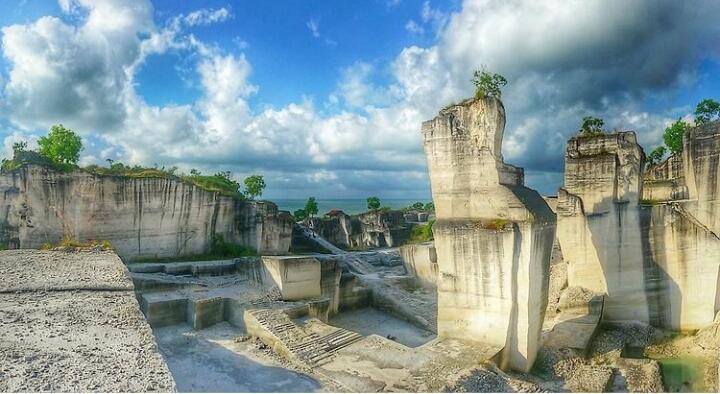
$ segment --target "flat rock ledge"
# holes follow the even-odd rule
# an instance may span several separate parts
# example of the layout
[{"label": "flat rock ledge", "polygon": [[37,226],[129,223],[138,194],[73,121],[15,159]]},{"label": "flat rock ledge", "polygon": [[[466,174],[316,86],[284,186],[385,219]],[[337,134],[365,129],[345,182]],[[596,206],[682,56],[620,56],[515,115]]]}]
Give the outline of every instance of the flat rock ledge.
[{"label": "flat rock ledge", "polygon": [[27,250],[0,251],[0,392],[34,392],[41,391],[64,392],[175,392],[175,384],[168,368],[158,351],[150,326],[146,323],[134,294],[132,282],[122,261],[113,252],[58,252]]}]

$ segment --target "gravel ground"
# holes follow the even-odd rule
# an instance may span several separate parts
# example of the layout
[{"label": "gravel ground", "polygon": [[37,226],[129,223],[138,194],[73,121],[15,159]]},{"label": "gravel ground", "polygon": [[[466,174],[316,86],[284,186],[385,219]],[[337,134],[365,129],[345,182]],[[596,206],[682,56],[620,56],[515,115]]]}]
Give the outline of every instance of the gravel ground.
[{"label": "gravel ground", "polygon": [[175,385],[168,369],[159,353],[150,328],[141,313],[132,289],[132,284],[121,261],[113,252],[81,252],[75,253],[16,250],[0,252],[0,362],[0,392],[31,392],[42,391],[65,392],[120,392],[175,391]]},{"label": "gravel ground", "polygon": [[94,252],[90,251],[74,252],[43,251],[37,250],[9,250],[0,252],[0,293],[9,292],[48,290],[46,291],[65,290],[133,290],[133,285],[128,276],[126,268],[118,256],[113,252]]}]

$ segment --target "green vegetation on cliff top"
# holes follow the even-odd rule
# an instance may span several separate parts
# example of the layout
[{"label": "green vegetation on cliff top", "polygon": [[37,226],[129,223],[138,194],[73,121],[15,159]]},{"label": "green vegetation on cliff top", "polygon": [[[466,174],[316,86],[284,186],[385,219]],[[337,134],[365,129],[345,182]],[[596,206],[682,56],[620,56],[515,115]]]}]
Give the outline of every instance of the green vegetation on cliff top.
[{"label": "green vegetation on cliff top", "polygon": [[13,144],[13,159],[3,159],[0,168],[0,173],[6,173],[14,171],[27,165],[40,165],[61,172],[66,172],[78,170],[98,175],[134,178],[159,178],[179,180],[210,192],[216,192],[223,195],[242,199],[260,197],[266,185],[261,175],[251,175],[245,179],[245,193],[242,192],[240,183],[232,179],[232,174],[228,171],[219,172],[213,175],[205,175],[194,169],[190,169],[190,174],[177,173],[177,167],[145,167],[137,165],[131,166],[109,159],[107,161],[109,165],[105,167],[93,164],[83,168],[78,166],[79,152],[83,149],[81,137],[71,130],[60,125],[52,127],[48,135],[39,139],[39,151],[28,150],[26,142],[20,141]]}]

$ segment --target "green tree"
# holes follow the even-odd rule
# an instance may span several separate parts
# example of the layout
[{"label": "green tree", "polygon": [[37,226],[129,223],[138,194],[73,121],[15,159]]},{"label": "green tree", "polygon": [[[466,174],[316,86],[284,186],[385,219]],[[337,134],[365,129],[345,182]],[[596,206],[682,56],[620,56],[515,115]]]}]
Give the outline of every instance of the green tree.
[{"label": "green tree", "polygon": [[190,176],[199,176],[201,175],[200,171],[194,168],[193,168],[189,170]]},{"label": "green tree", "polygon": [[379,198],[375,196],[372,196],[367,198],[367,206],[369,210],[376,210],[380,208],[381,204],[381,202]]},{"label": "green tree", "polygon": [[309,197],[306,203],[305,208],[304,210],[307,217],[312,217],[318,213],[318,206],[315,197]]},{"label": "green tree", "polygon": [[244,179],[245,191],[245,195],[251,199],[254,199],[261,196],[266,186],[262,175],[252,175]]},{"label": "green tree", "polygon": [[677,154],[683,151],[683,136],[688,126],[688,124],[680,119],[679,119],[671,125],[666,128],[664,132],[663,138],[665,144],[672,154]]},{"label": "green tree", "polygon": [[294,211],[293,215],[296,221],[300,221],[306,218],[307,216],[305,209],[298,209]]},{"label": "green tree", "polygon": [[473,75],[472,81],[476,88],[475,95],[475,99],[482,99],[488,97],[494,97],[499,99],[501,96],[501,88],[507,84],[507,80],[500,74],[489,73],[484,70],[476,70]]},{"label": "green tree", "polygon": [[661,162],[663,157],[664,157],[667,150],[664,146],[659,146],[652,150],[648,156],[648,165],[652,166],[657,164]]},{"label": "green tree", "polygon": [[432,201],[424,205],[424,210],[428,212],[434,211],[434,203]]},{"label": "green tree", "polygon": [[695,123],[698,125],[703,124],[716,119],[720,118],[720,103],[712,99],[703,99],[697,106],[694,113],[695,115]]},{"label": "green tree", "polygon": [[230,171],[220,171],[215,174],[216,178],[217,177],[228,182],[233,182],[232,177],[232,172]]},{"label": "green tree", "polygon": [[411,207],[416,210],[423,210],[424,206],[425,205],[421,202],[417,202],[413,204],[412,205]]},{"label": "green tree", "polygon": [[603,129],[604,121],[600,118],[589,116],[585,116],[583,120],[581,127],[579,131],[580,135],[589,136],[598,135],[603,133]]},{"label": "green tree", "polygon": [[61,125],[54,125],[51,129],[48,135],[40,138],[38,142],[40,149],[39,153],[54,162],[59,164],[76,165],[79,159],[79,152],[83,149],[81,137],[71,130],[66,128]]},{"label": "green tree", "polygon": [[12,144],[12,146],[13,152],[16,157],[19,153],[26,151],[28,145],[26,141],[18,141]]}]

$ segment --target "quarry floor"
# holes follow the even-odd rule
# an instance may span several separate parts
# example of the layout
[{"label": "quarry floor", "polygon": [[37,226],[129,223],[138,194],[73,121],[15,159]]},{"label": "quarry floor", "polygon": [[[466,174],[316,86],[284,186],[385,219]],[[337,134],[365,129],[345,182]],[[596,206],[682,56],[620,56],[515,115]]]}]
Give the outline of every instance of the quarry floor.
[{"label": "quarry floor", "polygon": [[322,391],[322,385],[313,377],[292,370],[268,348],[263,348],[259,342],[250,340],[243,341],[237,340],[245,335],[245,331],[224,322],[196,331],[186,324],[177,325],[153,329],[160,350],[175,380],[179,392],[311,392]]},{"label": "quarry floor", "polygon": [[[720,351],[716,343],[720,326],[689,336],[678,336],[645,326],[601,328],[586,355],[567,349],[542,348],[532,373],[505,373],[486,361],[498,349],[482,348],[472,344],[438,340],[432,330],[434,299],[431,291],[409,286],[395,262],[365,253],[363,258],[377,270],[365,282],[377,294],[377,304],[346,310],[331,318],[326,325],[362,334],[363,338],[336,352],[326,363],[311,368],[289,360],[257,339],[248,337],[247,330],[224,321],[197,329],[185,322],[151,328],[140,311],[132,283],[116,255],[102,252],[80,252],[0,251],[0,391],[142,391],[221,392],[332,392],[364,391],[553,392],[609,391],[614,392],[715,391]],[[171,284],[167,289],[152,293],[155,298],[222,296],[260,300],[262,305],[273,305],[273,294],[264,294],[232,274],[212,276],[169,275],[156,275]],[[301,317],[293,319],[300,327],[313,320]],[[670,386],[663,386],[663,376],[673,378]],[[641,359],[627,351],[640,348]],[[141,274],[146,280],[153,275]],[[552,329],[552,321],[544,329]]]},{"label": "quarry floor", "polygon": [[397,342],[409,347],[416,348],[436,338],[436,334],[374,308],[363,308],[342,313],[330,319],[328,324],[338,327],[344,328],[358,333],[364,336],[375,334],[384,337],[391,337]]}]

